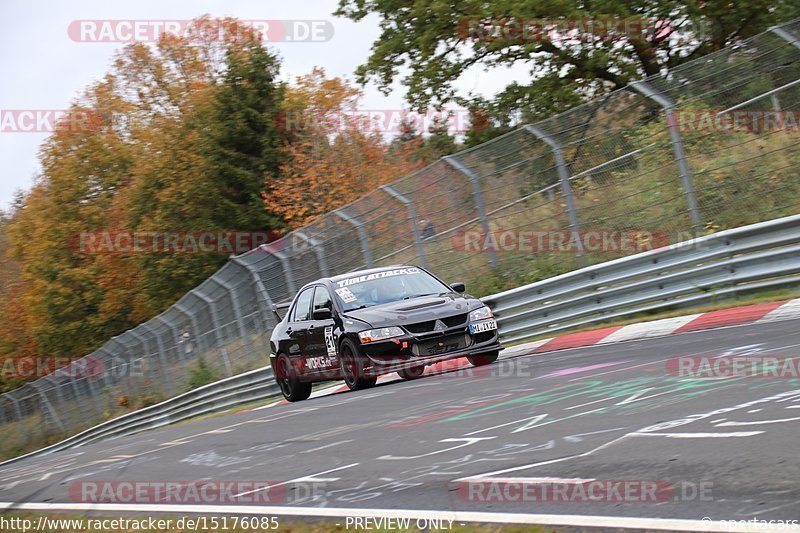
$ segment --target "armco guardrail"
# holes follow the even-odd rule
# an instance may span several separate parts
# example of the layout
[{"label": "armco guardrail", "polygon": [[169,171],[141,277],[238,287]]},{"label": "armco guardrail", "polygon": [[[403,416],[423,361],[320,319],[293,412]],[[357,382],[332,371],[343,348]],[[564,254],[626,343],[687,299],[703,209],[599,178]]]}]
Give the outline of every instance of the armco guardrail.
[{"label": "armco guardrail", "polygon": [[10,463],[24,458],[51,453],[69,448],[74,448],[101,440],[129,435],[182,421],[190,418],[223,411],[243,404],[263,400],[280,394],[280,389],[274,380],[271,368],[266,367],[241,374],[206,385],[160,403],[116,418],[88,429],[76,435],[48,447],[0,463],[0,465]]},{"label": "armco guardrail", "polygon": [[730,230],[588,267],[487,297],[482,299],[492,307],[497,318],[503,342],[514,342],[643,312],[685,305],[694,305],[711,302],[721,296],[758,288],[791,284],[800,280],[800,216],[792,216]]},{"label": "armco guardrail", "polygon": [[[493,309],[498,319],[502,341],[508,343],[647,311],[683,305],[708,303],[719,297],[735,292],[800,282],[800,214],[726,231],[582,269],[549,279],[483,298]],[[31,456],[79,446],[103,439],[128,435],[209,413],[217,412],[280,394],[271,370],[267,367],[228,378],[194,390],[158,404],[96,426],[57,444],[25,456]]]}]

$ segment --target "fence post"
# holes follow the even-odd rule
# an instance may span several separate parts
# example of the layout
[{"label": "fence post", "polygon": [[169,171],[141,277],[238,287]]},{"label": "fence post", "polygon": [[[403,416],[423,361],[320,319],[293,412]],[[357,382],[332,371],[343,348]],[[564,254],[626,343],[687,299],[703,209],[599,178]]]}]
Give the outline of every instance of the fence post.
[{"label": "fence post", "polygon": [[209,280],[218,284],[228,292],[231,300],[234,314],[240,336],[245,344],[249,354],[254,354],[255,352],[248,334],[247,333],[242,316],[239,300],[234,287],[227,282],[212,276]]},{"label": "fence post", "polygon": [[[136,332],[136,329],[143,326],[143,324],[126,332],[138,340],[142,347],[142,359],[147,358],[149,370],[149,374],[153,377],[161,374],[152,362],[154,358],[148,349],[147,340],[144,336]],[[162,376],[161,378],[162,384],[165,384],[166,377]]]},{"label": "fence post", "polygon": [[420,264],[423,268],[427,268],[427,263],[423,243],[419,233],[419,228],[413,201],[389,185],[381,185],[380,188],[396,199],[403,203],[406,207],[411,225],[412,234],[419,259]]},{"label": "fence post", "polygon": [[[141,327],[155,338],[158,351],[158,356],[167,389],[168,394],[171,396],[175,394],[175,388],[172,373],[168,366],[166,358],[166,351],[164,347],[163,342],[158,332],[152,329],[148,321],[142,324]],[[167,324],[170,330],[177,339],[176,334],[165,320],[159,316],[155,318],[163,323]]]},{"label": "fence post", "polygon": [[323,277],[328,277],[330,273],[324,253],[323,245],[315,239],[310,237],[303,232],[296,230],[292,232],[292,233],[302,240],[309,244],[314,250],[317,257],[321,275]]},{"label": "fence post", "polygon": [[354,226],[357,230],[366,267],[371,269],[373,266],[373,261],[366,232],[364,228],[364,223],[339,209],[333,211],[333,213]]},{"label": "fence post", "polygon": [[702,227],[702,220],[690,170],[686,159],[678,122],[675,116],[675,104],[668,98],[657,91],[644,81],[631,82],[630,86],[638,92],[659,104],[665,112],[674,155],[677,163],[686,199],[695,236],[701,235]]},{"label": "fence post", "polygon": [[[486,236],[490,233],[490,229],[483,200],[483,195],[480,186],[479,178],[474,172],[452,156],[445,156],[442,159],[458,171],[466,175],[470,180],[472,187],[474,200],[483,232]],[[496,250],[490,247],[489,252],[490,263],[492,267],[497,267],[497,259]]]},{"label": "fence post", "polygon": [[39,378],[31,383],[32,387],[35,389],[39,396],[41,404],[43,409],[46,408],[50,415],[52,419],[62,432],[66,431],[65,427],[53,408],[46,395],[39,387]]},{"label": "fence post", "polygon": [[229,376],[233,375],[232,366],[226,349],[224,344],[224,340],[221,334],[221,326],[216,307],[216,303],[213,300],[196,289],[194,289],[189,292],[209,306],[212,320],[212,325],[214,329],[214,336],[217,345],[223,358],[223,362],[225,366]]},{"label": "fence post", "polygon": [[553,137],[549,135],[539,128],[532,125],[524,125],[525,129],[548,145],[551,149],[554,155],[561,188],[566,201],[569,221],[573,236],[578,248],[578,258],[580,266],[585,266],[585,251],[580,233],[580,222],[574,199],[574,194],[571,186],[570,177],[564,157],[561,144]]},{"label": "fence post", "polygon": [[22,440],[23,442],[27,442],[27,432],[24,425],[22,413],[19,404],[19,400],[10,395],[6,396],[13,402],[14,409],[18,422]]},{"label": "fence post", "polygon": [[264,323],[267,324],[272,321],[272,314],[273,303],[261,279],[258,274],[258,271],[237,257],[231,257],[230,260],[234,263],[239,265],[250,273],[258,295],[257,299]]},{"label": "fence post", "polygon": [[261,249],[270,254],[278,258],[281,264],[290,297],[295,294],[297,290],[292,272],[291,265],[287,256],[282,251],[274,250],[269,243],[260,246]]},{"label": "fence post", "polygon": [[768,29],[791,44],[796,47],[800,49],[800,38],[789,30],[783,27],[776,26]]}]

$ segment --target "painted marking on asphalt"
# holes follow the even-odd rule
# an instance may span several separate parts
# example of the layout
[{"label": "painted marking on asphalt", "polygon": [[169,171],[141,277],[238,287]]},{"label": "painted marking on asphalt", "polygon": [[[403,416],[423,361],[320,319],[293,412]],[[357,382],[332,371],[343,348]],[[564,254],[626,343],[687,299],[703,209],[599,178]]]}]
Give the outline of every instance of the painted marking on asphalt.
[{"label": "painted marking on asphalt", "polygon": [[735,432],[719,433],[707,432],[685,433],[631,433],[630,436],[637,437],[646,437],[653,436],[657,437],[678,438],[688,439],[693,438],[721,438],[744,437],[754,436],[765,433],[765,431],[749,431],[747,432]]},{"label": "painted marking on asphalt", "polygon": [[463,478],[458,481],[465,482],[495,483],[516,484],[549,484],[553,483],[564,484],[581,484],[595,481],[595,478],[571,478],[549,477],[502,477],[484,478],[477,477],[473,478]]},{"label": "painted marking on asphalt", "polygon": [[[238,515],[307,516],[330,518],[361,517],[445,520],[461,523],[497,523],[555,525],[580,527],[625,528],[648,530],[660,530],[717,532],[725,530],[725,523],[706,520],[671,519],[619,516],[482,512],[468,511],[441,511],[421,509],[392,509],[266,506],[239,506],[235,509],[226,509],[227,513]],[[154,513],[161,512],[180,514],[220,514],[219,505],[138,504],[76,503],[32,503],[0,502],[0,509],[36,511],[88,511]],[[737,530],[744,533],[763,533],[763,526],[759,528],[749,524],[742,524]],[[800,525],[786,524],[783,531],[800,531]]]},{"label": "painted marking on asphalt", "polygon": [[288,481],[287,483],[301,483],[299,482],[311,483],[334,482],[339,480],[340,478],[336,477],[322,478],[318,476],[350,468],[358,465],[361,463],[353,463],[351,464],[335,468],[314,474],[307,476],[305,476]]},{"label": "painted marking on asphalt", "polygon": [[482,441],[495,439],[497,437],[469,437],[467,438],[450,438],[441,440],[438,442],[462,442],[462,444],[428,453],[414,456],[398,456],[386,455],[378,457],[379,460],[406,460],[417,459],[446,452],[474,444]]},{"label": "painted marking on asphalt", "polygon": [[715,427],[742,426],[746,426],[766,424],[774,424],[779,423],[790,422],[800,420],[800,417],[794,417],[790,418],[753,421],[740,422],[734,421],[729,421],[720,423]]},{"label": "painted marking on asphalt", "polygon": [[465,435],[466,437],[487,431],[516,424],[527,421],[533,420],[533,423],[538,422],[548,415],[543,413],[542,415],[538,415],[497,425],[467,433]]},{"label": "painted marking on asphalt", "polygon": [[602,363],[587,366],[567,368],[551,372],[542,376],[542,378],[554,377],[558,377],[595,370],[626,363],[631,362],[631,360],[624,361],[621,361]]},{"label": "painted marking on asphalt", "polygon": [[310,453],[321,450],[325,449],[342,444],[352,442],[352,439],[347,439],[349,440],[345,440],[337,442],[332,443],[300,452],[298,453]]}]

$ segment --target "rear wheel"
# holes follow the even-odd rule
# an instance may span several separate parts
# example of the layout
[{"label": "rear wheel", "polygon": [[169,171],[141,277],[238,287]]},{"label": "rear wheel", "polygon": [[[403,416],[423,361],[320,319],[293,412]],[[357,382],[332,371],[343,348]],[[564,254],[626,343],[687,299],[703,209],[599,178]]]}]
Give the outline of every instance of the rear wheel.
[{"label": "rear wheel", "polygon": [[285,399],[291,402],[306,400],[310,396],[312,388],[312,383],[308,382],[300,382],[297,378],[294,369],[288,356],[281,354],[278,358],[276,364],[276,371],[275,378]]},{"label": "rear wheel", "polygon": [[369,388],[374,386],[377,381],[377,377],[368,377],[364,376],[365,365],[363,359],[358,355],[357,350],[350,340],[345,339],[342,344],[340,352],[340,366],[342,375],[346,385],[351,390],[360,390]]},{"label": "rear wheel", "polygon": [[470,363],[474,366],[482,366],[490,364],[494,362],[498,359],[499,355],[499,351],[496,351],[477,355],[468,355],[467,358]]},{"label": "rear wheel", "polygon": [[419,365],[408,368],[402,369],[398,371],[398,375],[402,378],[407,380],[416,379],[420,377],[424,374],[425,369],[425,365]]}]

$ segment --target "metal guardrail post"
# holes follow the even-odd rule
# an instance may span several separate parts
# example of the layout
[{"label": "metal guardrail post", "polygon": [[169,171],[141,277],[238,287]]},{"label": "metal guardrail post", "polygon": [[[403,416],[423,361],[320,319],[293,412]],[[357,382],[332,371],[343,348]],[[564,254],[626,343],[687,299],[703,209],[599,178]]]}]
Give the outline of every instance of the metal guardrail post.
[{"label": "metal guardrail post", "polygon": [[580,222],[574,199],[574,194],[571,186],[570,177],[563,154],[562,146],[556,139],[537,127],[532,125],[525,125],[524,128],[549,146],[554,154],[560,185],[566,201],[570,224],[574,239],[578,247],[579,265],[585,266],[585,251],[580,233]]},{"label": "metal guardrail post", "polygon": [[271,244],[263,244],[259,248],[272,255],[278,258],[281,264],[288,291],[290,295],[294,295],[297,291],[295,282],[292,271],[291,265],[287,256],[283,252],[273,249]]},{"label": "metal guardrail post", "polygon": [[[491,232],[484,204],[483,197],[478,176],[474,172],[452,156],[444,156],[443,160],[458,171],[466,175],[470,180],[472,187],[474,200],[483,232],[486,236]],[[497,255],[495,250],[490,247],[489,252],[490,263],[492,267],[497,267]]]},{"label": "metal guardrail post", "polygon": [[[142,347],[142,359],[147,358],[148,362],[149,372],[153,377],[161,375],[155,365],[150,362],[153,359],[147,347],[147,341],[145,337],[136,332],[137,327],[132,329],[126,332],[138,340]],[[161,379],[162,383],[165,379],[162,375]]]},{"label": "metal guardrail post", "polygon": [[189,292],[208,305],[209,305],[212,320],[212,324],[214,329],[214,334],[217,345],[223,358],[223,362],[228,372],[228,376],[233,375],[232,367],[221,333],[221,326],[216,307],[216,304],[213,300],[196,289],[194,289]]},{"label": "metal guardrail post", "polygon": [[424,246],[420,234],[415,209],[412,200],[389,185],[381,185],[380,188],[404,204],[407,210],[411,226],[412,234],[420,264],[423,268],[427,268],[427,263],[425,255]]},{"label": "metal guardrail post", "polygon": [[[63,407],[66,406],[66,402],[60,384],[54,382],[52,377],[56,374],[52,373],[42,377],[42,379],[48,382],[55,391],[58,398],[59,405]],[[74,427],[74,423],[72,417],[76,412],[73,408],[70,412],[69,420],[70,430]]]},{"label": "metal guardrail post", "polygon": [[768,29],[791,44],[796,47],[800,49],[800,38],[789,30],[785,29],[784,27],[776,26]]},{"label": "metal guardrail post", "polygon": [[246,346],[248,353],[253,354],[255,351],[245,327],[241,311],[240,303],[234,286],[213,276],[209,280],[224,288],[229,294],[232,303],[234,316],[236,321],[239,334]]},{"label": "metal guardrail post", "polygon": [[700,235],[703,226],[697,198],[694,188],[693,182],[686,158],[675,110],[675,104],[668,98],[658,92],[644,81],[635,81],[629,85],[638,92],[659,104],[665,112],[674,155],[676,160],[684,191],[695,236]]},{"label": "metal guardrail post", "polygon": [[44,409],[46,408],[54,422],[56,423],[61,431],[65,433],[66,429],[59,417],[56,413],[48,399],[46,394],[39,388],[39,380],[34,380],[36,381],[31,382],[31,386],[35,389],[39,396],[40,402]]},{"label": "metal guardrail post", "polygon": [[354,226],[357,230],[366,267],[371,268],[374,266],[366,232],[364,228],[364,223],[339,209],[333,211],[333,213]]},{"label": "metal guardrail post", "polygon": [[318,262],[320,268],[320,272],[323,277],[328,277],[330,273],[324,253],[323,245],[317,240],[300,231],[295,230],[291,233],[309,244],[314,249]]},{"label": "metal guardrail post", "polygon": [[257,270],[237,257],[231,257],[231,261],[245,269],[250,273],[256,289],[257,297],[256,299],[258,303],[262,316],[263,323],[267,324],[272,321],[271,309],[274,306],[270,296],[259,275]]},{"label": "metal guardrail post", "polygon": [[[125,373],[119,380],[121,383],[126,395],[130,398],[132,396],[132,392],[130,386],[130,382],[127,375],[130,371],[130,360],[124,360],[125,366]],[[124,352],[128,352],[127,346],[119,340],[118,336],[113,336],[109,342],[113,342],[122,347]],[[116,366],[111,367],[116,369]]]},{"label": "metal guardrail post", "polygon": [[197,323],[197,319],[194,314],[189,312],[183,304],[179,301],[173,305],[173,309],[174,308],[186,317],[188,318],[192,326],[192,336],[199,351],[202,348],[200,344],[200,329]]},{"label": "metal guardrail post", "polygon": [[[151,328],[149,322],[145,322],[140,326],[146,331],[150,333],[155,338],[157,347],[159,360],[162,368],[162,372],[165,376],[164,380],[167,386],[168,394],[173,395],[175,391],[175,388],[172,373],[168,367],[166,356],[166,351],[164,347],[163,342],[158,332]],[[161,316],[154,318],[169,326],[169,325]],[[175,331],[170,327],[170,329],[175,337],[177,343],[177,336]]]},{"label": "metal guardrail post", "polygon": [[14,409],[18,422],[22,440],[25,441],[27,440],[27,432],[24,425],[22,413],[19,404],[19,400],[11,396],[8,396],[8,399],[13,403]]}]

